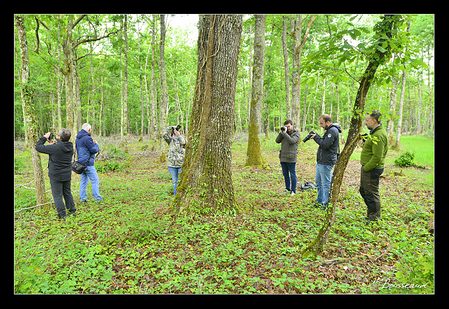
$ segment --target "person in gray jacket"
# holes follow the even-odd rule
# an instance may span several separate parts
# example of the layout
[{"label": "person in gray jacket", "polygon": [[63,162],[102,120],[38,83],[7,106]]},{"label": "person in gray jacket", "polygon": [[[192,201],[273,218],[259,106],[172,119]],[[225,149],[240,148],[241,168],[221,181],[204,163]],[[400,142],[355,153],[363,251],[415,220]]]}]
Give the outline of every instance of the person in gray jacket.
[{"label": "person in gray jacket", "polygon": [[340,152],[339,149],[339,133],[341,133],[341,127],[336,123],[332,123],[331,115],[324,114],[319,117],[319,124],[325,131],[322,137],[315,133],[311,136],[319,146],[317,151],[316,168],[316,174],[317,196],[316,205],[326,210],[328,204],[330,192],[333,168],[337,161]]},{"label": "person in gray jacket", "polygon": [[290,120],[286,120],[278,135],[276,139],[276,143],[281,143],[281,149],[279,155],[281,165],[285,183],[285,192],[289,193],[292,195],[296,194],[297,179],[296,172],[296,167],[298,144],[300,137],[299,131],[296,130],[293,126],[293,122]]}]

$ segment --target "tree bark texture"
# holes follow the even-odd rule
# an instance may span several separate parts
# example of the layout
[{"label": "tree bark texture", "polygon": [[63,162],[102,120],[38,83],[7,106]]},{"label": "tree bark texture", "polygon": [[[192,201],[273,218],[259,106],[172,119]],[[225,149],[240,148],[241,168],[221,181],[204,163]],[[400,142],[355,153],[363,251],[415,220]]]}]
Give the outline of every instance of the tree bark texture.
[{"label": "tree bark texture", "polygon": [[235,213],[236,209],[231,168],[231,148],[234,125],[234,113],[237,70],[237,64],[242,27],[242,15],[201,15],[199,19],[198,64],[197,77],[186,150],[186,154],[177,194],[173,204],[176,212],[190,214]]}]

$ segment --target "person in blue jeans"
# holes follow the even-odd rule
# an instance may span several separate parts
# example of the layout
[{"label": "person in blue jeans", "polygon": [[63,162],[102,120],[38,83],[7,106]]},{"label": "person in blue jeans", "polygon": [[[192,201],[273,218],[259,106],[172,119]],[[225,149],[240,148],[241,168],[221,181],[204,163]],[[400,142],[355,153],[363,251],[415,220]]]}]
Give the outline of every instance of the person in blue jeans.
[{"label": "person in blue jeans", "polygon": [[184,162],[185,154],[185,147],[186,141],[184,137],[180,131],[180,125],[175,126],[170,126],[166,128],[163,137],[165,141],[169,144],[169,149],[167,158],[168,164],[168,169],[170,173],[172,178],[173,189],[173,193],[175,196],[177,192],[177,188],[179,177],[179,175],[182,171],[182,166]]},{"label": "person in blue jeans", "polygon": [[78,133],[76,137],[76,149],[78,156],[78,161],[81,163],[86,165],[86,169],[84,171],[81,175],[80,186],[80,202],[87,202],[87,186],[90,179],[92,188],[92,194],[95,201],[99,202],[103,200],[103,198],[100,194],[99,188],[100,184],[99,178],[94,164],[95,160],[95,154],[99,152],[99,145],[93,140],[91,136],[92,132],[92,128],[90,124],[84,123],[81,130]]},{"label": "person in blue jeans", "polygon": [[280,131],[276,139],[276,143],[281,143],[281,149],[279,155],[280,162],[285,183],[285,192],[286,192],[292,195],[296,195],[297,180],[296,171],[296,167],[298,144],[300,138],[300,134],[293,126],[293,122],[290,120],[286,120],[283,127],[280,128]]},{"label": "person in blue jeans", "polygon": [[317,152],[316,176],[317,196],[316,205],[323,209],[327,208],[329,200],[333,168],[337,161],[339,154],[339,135],[341,132],[341,127],[336,123],[332,123],[331,115],[324,114],[319,117],[319,126],[326,130],[321,138],[316,132],[312,137],[319,146]]}]

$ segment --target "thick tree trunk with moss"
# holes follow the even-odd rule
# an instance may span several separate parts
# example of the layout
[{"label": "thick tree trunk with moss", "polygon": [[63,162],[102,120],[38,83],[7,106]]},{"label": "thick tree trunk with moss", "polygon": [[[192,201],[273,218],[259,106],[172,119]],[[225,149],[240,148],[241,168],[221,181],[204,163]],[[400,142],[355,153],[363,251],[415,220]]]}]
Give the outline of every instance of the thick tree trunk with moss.
[{"label": "thick tree trunk with moss", "polygon": [[186,149],[186,156],[176,197],[173,204],[176,212],[186,214],[235,213],[236,209],[231,168],[231,149],[234,121],[234,107],[237,71],[237,64],[242,27],[242,15],[201,15],[199,19],[198,66],[196,85]]},{"label": "thick tree trunk with moss", "polygon": [[314,241],[302,252],[306,255],[317,255],[321,253],[329,235],[331,227],[335,219],[335,210],[339,195],[344,173],[350,157],[354,150],[360,138],[360,133],[363,117],[366,97],[372,81],[379,66],[389,60],[391,53],[391,48],[389,41],[396,32],[398,27],[402,21],[401,15],[385,15],[382,19],[375,27],[377,35],[377,42],[373,48],[375,49],[363,74],[352,111],[352,117],[347,139],[344,147],[334,168],[331,192],[331,197],[324,225],[323,225]]},{"label": "thick tree trunk with moss", "polygon": [[250,115],[250,120],[248,137],[247,156],[246,165],[253,166],[260,166],[264,165],[264,160],[261,153],[259,136],[261,121],[261,107],[263,99],[264,64],[265,34],[265,22],[266,18],[265,15],[256,15],[254,46],[254,56],[252,86],[251,104]]},{"label": "thick tree trunk with moss", "polygon": [[24,114],[23,117],[28,138],[28,145],[31,150],[35,184],[36,192],[36,199],[38,204],[42,204],[45,203],[45,190],[43,172],[41,164],[41,159],[39,154],[35,149],[35,145],[38,139],[37,122],[36,118],[37,112],[32,100],[32,88],[30,84],[30,76],[29,63],[28,50],[25,27],[24,24],[24,17],[16,15],[15,19],[21,51],[21,95],[23,106],[23,110]]}]

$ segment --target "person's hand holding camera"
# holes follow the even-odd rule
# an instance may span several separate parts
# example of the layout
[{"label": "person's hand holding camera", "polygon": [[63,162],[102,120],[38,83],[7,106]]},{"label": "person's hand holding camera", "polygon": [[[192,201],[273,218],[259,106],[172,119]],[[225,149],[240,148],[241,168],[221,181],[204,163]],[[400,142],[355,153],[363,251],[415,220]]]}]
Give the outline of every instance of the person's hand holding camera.
[{"label": "person's hand holding camera", "polygon": [[51,132],[48,132],[43,135],[47,140],[48,140],[52,139],[50,138],[52,134]]}]

